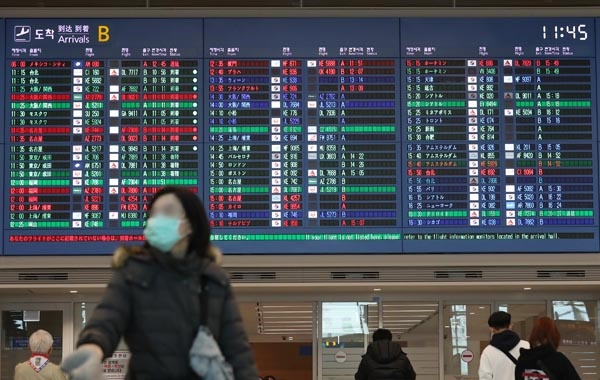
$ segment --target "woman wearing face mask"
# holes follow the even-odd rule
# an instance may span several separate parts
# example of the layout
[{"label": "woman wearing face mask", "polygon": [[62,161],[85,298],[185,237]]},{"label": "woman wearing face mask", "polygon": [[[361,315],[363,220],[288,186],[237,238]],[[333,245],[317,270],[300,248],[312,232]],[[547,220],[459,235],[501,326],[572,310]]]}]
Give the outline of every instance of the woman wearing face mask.
[{"label": "woman wearing face mask", "polygon": [[[148,218],[144,232],[146,242],[143,247],[123,247],[118,249],[113,257],[115,272],[102,301],[81,333],[76,351],[63,361],[62,368],[69,373],[71,380],[96,380],[102,378],[101,360],[111,356],[123,335],[131,353],[127,378],[139,380],[185,380],[211,378],[203,372],[199,372],[190,358],[190,347],[198,345],[197,333],[202,324],[209,327],[226,361],[233,370],[236,380],[255,380],[258,376],[251,351],[232,292],[227,275],[215,262],[218,256],[209,241],[210,235],[209,223],[202,204],[194,192],[178,187],[165,187],[155,194],[148,208]],[[203,362],[203,370],[213,371],[217,361]],[[213,374],[213,378],[226,379],[222,377]]]}]

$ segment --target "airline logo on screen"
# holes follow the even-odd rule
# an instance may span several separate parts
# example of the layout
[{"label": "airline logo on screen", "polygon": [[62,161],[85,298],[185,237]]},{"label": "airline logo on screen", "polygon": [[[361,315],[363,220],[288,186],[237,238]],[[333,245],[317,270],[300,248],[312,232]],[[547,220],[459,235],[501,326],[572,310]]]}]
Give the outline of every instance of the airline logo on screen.
[{"label": "airline logo on screen", "polygon": [[[89,25],[57,25],[56,27],[38,28],[34,29],[29,25],[16,25],[14,28],[14,42],[23,43],[28,43],[33,41],[48,40],[53,40],[60,44],[86,44],[90,43],[90,39],[91,29]],[[108,26],[104,25],[97,25],[97,42],[104,43],[110,41],[110,30]]]}]

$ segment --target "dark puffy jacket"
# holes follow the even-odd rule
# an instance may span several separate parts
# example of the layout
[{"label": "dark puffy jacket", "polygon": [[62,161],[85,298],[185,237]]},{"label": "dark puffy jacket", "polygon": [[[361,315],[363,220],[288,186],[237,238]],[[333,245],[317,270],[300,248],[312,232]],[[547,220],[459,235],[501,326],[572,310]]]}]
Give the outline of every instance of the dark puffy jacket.
[{"label": "dark puffy jacket", "polygon": [[515,379],[520,380],[530,377],[538,377],[540,380],[544,378],[538,375],[525,375],[528,373],[535,373],[545,368],[554,376],[549,380],[580,380],[580,377],[572,364],[565,355],[557,351],[548,344],[547,344],[528,349],[521,348],[519,358],[515,370]]},{"label": "dark puffy jacket", "polygon": [[414,380],[416,375],[410,362],[406,354],[403,352],[399,343],[387,340],[380,340],[372,343],[368,346],[366,354],[363,356],[357,372],[355,375],[355,380]]},{"label": "dark puffy jacket", "polygon": [[[258,376],[253,357],[227,275],[220,267],[206,259],[201,259],[194,255],[184,260],[178,260],[157,251],[145,251],[139,248],[125,249],[126,259],[117,259],[117,267],[102,299],[81,334],[77,344],[94,343],[102,347],[105,357],[110,357],[123,336],[131,353],[127,378],[131,380],[185,380],[200,379],[193,372],[189,364],[189,351],[201,321],[200,310],[201,275],[205,276],[208,307],[207,324],[214,335],[226,359],[233,367],[236,380],[256,380]],[[116,254],[123,256],[124,249],[119,249]]]}]

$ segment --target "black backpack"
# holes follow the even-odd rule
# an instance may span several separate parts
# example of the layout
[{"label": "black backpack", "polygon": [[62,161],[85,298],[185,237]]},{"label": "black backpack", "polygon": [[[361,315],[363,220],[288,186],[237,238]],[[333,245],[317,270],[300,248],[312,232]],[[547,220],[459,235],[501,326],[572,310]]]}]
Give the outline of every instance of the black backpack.
[{"label": "black backpack", "polygon": [[[556,380],[556,377],[554,375],[541,360],[537,360],[536,364],[539,368],[528,368],[523,371],[520,377],[515,380]],[[504,353],[516,366],[517,360],[509,351],[501,349],[496,347]]]}]

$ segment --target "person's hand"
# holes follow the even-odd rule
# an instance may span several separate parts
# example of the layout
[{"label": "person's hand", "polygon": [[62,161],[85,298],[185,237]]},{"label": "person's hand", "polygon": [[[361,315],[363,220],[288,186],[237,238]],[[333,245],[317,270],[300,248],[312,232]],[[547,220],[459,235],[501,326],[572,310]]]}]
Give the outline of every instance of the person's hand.
[{"label": "person's hand", "polygon": [[86,344],[81,346],[63,360],[61,364],[61,369],[68,374],[70,380],[102,380],[103,378],[102,363],[103,353],[101,348],[94,344]]}]

